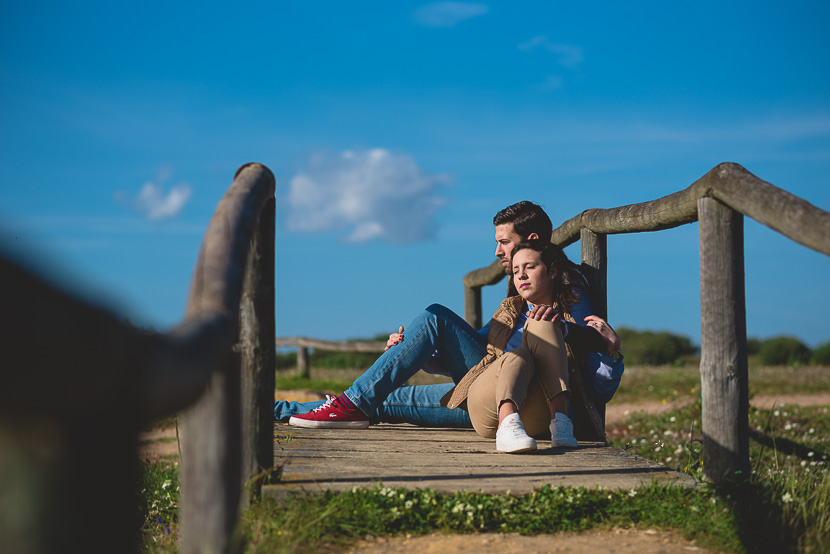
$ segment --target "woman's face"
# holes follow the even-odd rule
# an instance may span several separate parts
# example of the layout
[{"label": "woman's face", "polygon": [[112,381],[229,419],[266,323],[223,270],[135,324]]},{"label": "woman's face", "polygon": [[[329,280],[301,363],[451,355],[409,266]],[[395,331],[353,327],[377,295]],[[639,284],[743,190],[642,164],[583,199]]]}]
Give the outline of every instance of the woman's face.
[{"label": "woman's face", "polygon": [[514,254],[512,261],[512,266],[514,285],[521,296],[527,301],[534,304],[552,304],[554,281],[556,274],[555,269],[550,273],[542,261],[540,252],[526,248]]}]

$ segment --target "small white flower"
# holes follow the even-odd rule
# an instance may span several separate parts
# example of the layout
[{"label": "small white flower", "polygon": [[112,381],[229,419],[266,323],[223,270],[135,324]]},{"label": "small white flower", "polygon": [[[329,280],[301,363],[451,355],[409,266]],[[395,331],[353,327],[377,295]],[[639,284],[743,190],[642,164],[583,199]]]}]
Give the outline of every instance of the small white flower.
[{"label": "small white flower", "polygon": [[815,453],[811,451],[812,452],[808,452],[807,456],[809,457],[813,457],[815,454]]},{"label": "small white flower", "polygon": [[794,500],[793,499],[792,495],[788,492],[782,496],[782,501],[785,503],[790,503]]},{"label": "small white flower", "polygon": [[674,416],[672,416],[669,421],[671,422],[675,422],[676,421],[676,417]]},{"label": "small white flower", "polygon": [[668,463],[672,461],[672,457],[671,456],[666,458],[666,462]]},{"label": "small white flower", "polygon": [[631,489],[629,493],[627,494],[631,497],[632,497],[636,496],[637,492],[635,489]]},{"label": "small white flower", "polygon": [[407,510],[412,508],[413,504],[414,503],[410,500],[409,500],[405,502],[405,507]]}]

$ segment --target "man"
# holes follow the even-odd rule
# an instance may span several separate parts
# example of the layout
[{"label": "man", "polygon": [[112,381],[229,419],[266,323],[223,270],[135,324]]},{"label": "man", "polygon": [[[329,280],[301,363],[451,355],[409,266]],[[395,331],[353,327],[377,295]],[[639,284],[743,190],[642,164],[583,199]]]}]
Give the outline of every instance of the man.
[{"label": "man", "polygon": [[[372,422],[407,423],[435,427],[472,427],[467,412],[442,407],[440,401],[454,383],[411,387],[403,386],[409,378],[422,368],[430,372],[448,375],[456,383],[485,356],[489,323],[478,332],[448,308],[434,304],[422,312],[408,327],[390,335],[385,353],[341,395],[323,402],[301,403],[279,401],[275,403],[275,418],[281,420],[289,418],[292,425],[320,428],[365,428]],[[541,207],[531,202],[523,201],[503,209],[494,217],[496,248],[495,254],[501,261],[506,273],[510,273],[510,255],[517,244],[526,239],[550,240],[553,228],[550,219]],[[579,345],[585,351],[610,351],[619,349],[619,340],[613,331],[602,319],[595,317],[587,295],[582,295],[571,311],[576,322],[589,321],[593,328],[566,322],[566,342]],[[607,402],[614,393],[623,369],[621,358],[615,360],[595,354],[585,362],[592,374],[596,395]],[[554,308],[537,306],[526,317],[556,321],[562,317]]]}]

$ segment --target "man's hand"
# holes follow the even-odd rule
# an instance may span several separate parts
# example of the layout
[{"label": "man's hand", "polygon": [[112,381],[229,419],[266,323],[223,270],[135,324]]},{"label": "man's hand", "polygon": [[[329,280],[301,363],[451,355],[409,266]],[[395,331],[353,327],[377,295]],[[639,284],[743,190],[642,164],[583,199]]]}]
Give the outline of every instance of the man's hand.
[{"label": "man's hand", "polygon": [[398,332],[390,334],[385,349],[385,351],[391,347],[397,344],[403,340],[404,327],[400,325]]},{"label": "man's hand", "polygon": [[556,322],[561,319],[561,315],[556,308],[548,305],[534,305],[533,309],[527,312],[527,317],[534,320]]},{"label": "man's hand", "polygon": [[588,326],[597,330],[602,336],[606,343],[607,348],[605,352],[612,352],[620,349],[620,338],[611,326],[603,319],[595,315],[591,315],[584,318]]}]

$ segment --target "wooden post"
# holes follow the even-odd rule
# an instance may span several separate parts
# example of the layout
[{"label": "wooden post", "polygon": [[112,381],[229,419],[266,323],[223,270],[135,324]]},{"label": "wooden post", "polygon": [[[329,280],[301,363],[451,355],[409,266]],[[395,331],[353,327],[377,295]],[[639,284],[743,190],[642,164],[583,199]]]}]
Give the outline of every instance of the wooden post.
[{"label": "wooden post", "polygon": [[[583,373],[583,368],[576,364],[569,364],[569,370],[571,374],[570,383],[572,391],[571,401],[574,413],[575,433],[583,440],[606,441],[605,426],[605,407],[603,403],[596,400],[591,381]],[[598,234],[583,228],[580,233],[582,270],[591,285],[594,314],[607,319],[607,294],[606,290],[607,276],[607,244],[606,235]]]},{"label": "wooden post", "polygon": [[182,536],[182,551],[187,554],[196,554],[206,552],[224,552],[234,549],[230,543],[235,531],[241,491],[239,475],[241,471],[240,358],[236,353],[227,355],[222,370],[213,373],[206,391],[199,401],[183,412],[179,418],[182,425],[181,446],[182,464],[181,481],[182,493],[181,498]]},{"label": "wooden post", "polygon": [[309,356],[308,347],[300,345],[297,351],[297,363],[298,375],[302,378],[306,379],[310,378]]},{"label": "wooden post", "polygon": [[703,453],[703,468],[706,479],[716,482],[749,476],[748,409],[748,378],[746,344],[746,322],[743,243],[743,216],[712,198],[704,197],[698,200],[701,298],[701,366]]},{"label": "wooden post", "polygon": [[593,293],[592,297],[595,315],[607,320],[607,234],[597,234],[583,227],[580,233],[582,270],[589,282]]},{"label": "wooden post", "polygon": [[252,496],[258,496],[261,483],[256,481],[251,488],[244,486],[250,479],[273,465],[273,405],[275,382],[275,291],[274,287],[275,235],[275,203],[272,198],[264,207],[259,219],[257,230],[253,238],[245,278],[240,308],[240,348],[242,355],[241,390],[242,428],[242,469],[241,478],[243,505],[249,504]]},{"label": "wooden post", "polygon": [[465,321],[477,330],[483,326],[482,319],[482,297],[481,286],[473,287],[465,286],[465,311],[464,313]]}]

